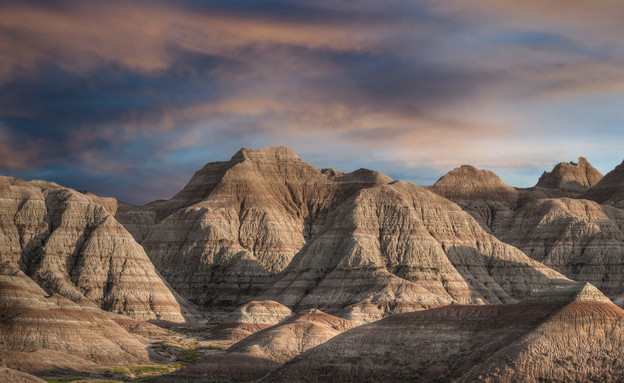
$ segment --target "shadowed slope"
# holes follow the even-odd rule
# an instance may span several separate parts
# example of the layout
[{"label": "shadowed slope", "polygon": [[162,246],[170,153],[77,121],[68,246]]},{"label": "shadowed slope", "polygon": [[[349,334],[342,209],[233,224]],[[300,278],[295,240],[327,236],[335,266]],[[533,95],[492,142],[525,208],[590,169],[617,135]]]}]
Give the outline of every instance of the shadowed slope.
[{"label": "shadowed slope", "polygon": [[502,241],[512,244],[533,258],[575,280],[591,282],[606,294],[614,299],[624,293],[624,211],[610,206],[602,206],[593,201],[562,198],[560,199],[545,199],[532,202],[520,209],[505,225],[501,225],[495,233]]},{"label": "shadowed slope", "polygon": [[601,181],[581,195],[581,198],[592,200],[602,204],[608,204],[620,208],[624,208],[624,162],[623,162],[601,179]]},{"label": "shadowed slope", "polygon": [[[610,303],[599,303],[587,299],[587,295],[572,293],[560,302],[506,305],[467,306],[453,305],[431,310],[396,315],[348,331],[309,351],[272,373],[262,381],[316,382],[325,381],[370,381],[383,382],[411,380],[424,381],[447,381],[470,382],[480,380],[492,382],[539,382],[549,378],[582,381],[604,378],[622,379],[624,349],[620,347],[624,338],[624,311]],[[585,289],[585,285],[578,285],[579,292]]]}]

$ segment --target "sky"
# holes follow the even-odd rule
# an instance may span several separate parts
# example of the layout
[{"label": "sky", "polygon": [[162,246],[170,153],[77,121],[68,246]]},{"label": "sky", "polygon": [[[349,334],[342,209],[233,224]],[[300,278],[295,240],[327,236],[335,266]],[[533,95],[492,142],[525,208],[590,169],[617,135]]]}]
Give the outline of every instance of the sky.
[{"label": "sky", "polygon": [[241,147],[260,148],[285,144],[304,160],[320,168],[330,167],[347,172],[363,167],[380,171],[394,178],[429,186],[452,168],[465,164],[494,171],[511,186],[532,187],[543,171],[583,156],[604,174],[624,160],[624,4],[619,0],[522,0],[422,0],[204,1],[194,0],[162,1],[0,1],[0,174],[29,179],[41,179],[138,204],[174,195],[206,162],[227,160]]}]

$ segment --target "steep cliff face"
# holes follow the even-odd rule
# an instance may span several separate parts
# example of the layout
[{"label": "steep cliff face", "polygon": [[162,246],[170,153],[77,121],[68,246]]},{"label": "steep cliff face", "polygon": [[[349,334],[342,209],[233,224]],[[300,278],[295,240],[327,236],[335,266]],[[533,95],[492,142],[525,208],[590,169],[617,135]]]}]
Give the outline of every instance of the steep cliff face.
[{"label": "steep cliff face", "polygon": [[466,213],[453,203],[421,187],[400,181],[365,189],[340,206],[328,219],[322,232],[305,246],[293,260],[281,279],[263,293],[262,297],[274,299],[287,305],[302,308],[315,308],[361,322],[376,320],[388,314],[435,307],[452,303],[516,303],[532,290],[571,282],[560,274],[527,257],[524,253],[499,241],[487,233]]},{"label": "steep cliff face", "polygon": [[145,346],[136,338],[127,332],[99,309],[73,302],[57,294],[50,296],[11,262],[3,262],[0,266],[0,340],[0,361],[6,367],[22,369],[32,372],[48,371],[57,368],[82,368],[94,363],[145,363],[149,360]]},{"label": "steep cliff face", "polygon": [[595,185],[580,196],[582,198],[592,200],[602,204],[608,204],[620,208],[624,208],[624,162],[623,162],[605,176]]},{"label": "steep cliff face", "polygon": [[[528,304],[471,306],[453,305],[431,310],[396,315],[348,331],[309,351],[269,375],[263,381],[272,382],[329,381],[431,381],[542,382],[548,378],[566,381],[616,381],[623,378],[624,349],[620,346],[624,340],[624,311],[611,303],[595,302],[572,294],[567,301]],[[578,290],[585,289],[585,285],[578,285]]]},{"label": "steep cliff face", "polygon": [[615,299],[624,293],[624,211],[607,205],[600,205],[593,201],[564,198],[537,200],[521,208],[505,225],[501,225],[495,233],[499,239],[518,248],[534,259],[558,271],[574,280],[590,282],[610,297]]},{"label": "steep cliff face", "polygon": [[559,189],[577,195],[596,185],[604,176],[597,170],[583,157],[579,157],[578,162],[560,163],[555,166],[551,172],[544,172],[535,187],[554,189]]},{"label": "steep cliff face", "polygon": [[192,308],[181,298],[176,296],[157,273],[143,249],[124,228],[108,211],[110,201],[101,200],[94,196],[84,194],[52,184],[35,181],[27,182],[15,179],[3,178],[0,194],[0,260],[19,267],[49,294],[58,294],[82,305],[98,308],[143,320],[154,319],[179,322],[183,322],[185,314],[192,314]]},{"label": "steep cliff face", "polygon": [[[591,282],[619,304],[624,302],[623,267],[624,237],[622,231],[624,227],[623,211],[610,205],[616,204],[619,187],[616,168],[605,181],[598,182],[601,176],[582,156],[577,163],[561,163],[550,173],[545,173],[534,188],[518,190],[516,205],[512,198],[502,198],[490,189],[505,190],[510,197],[513,193],[492,173],[465,166],[454,170],[444,177],[433,187],[433,191],[454,201],[470,214],[500,240],[516,247],[532,258],[575,280]],[[602,202],[615,198],[603,206],[593,201],[568,198],[595,184],[581,198],[596,190],[595,196],[603,195],[603,199],[595,198]]]},{"label": "steep cliff face", "polygon": [[519,197],[519,192],[508,185],[492,172],[487,170],[480,170],[468,165],[464,165],[449,172],[434,184],[431,191],[456,203],[476,219],[483,228],[488,231],[503,222],[513,215],[513,211],[516,207]]},{"label": "steep cliff face", "polygon": [[[155,220],[142,244],[156,267],[178,292],[204,307],[227,308],[257,299],[278,301],[292,308],[316,308],[363,322],[378,319],[387,314],[439,306],[454,302],[473,303],[516,302],[529,290],[566,282],[566,278],[536,262],[484,232],[471,218],[455,205],[423,188],[401,182],[394,183],[382,174],[363,169],[347,174],[332,170],[320,170],[304,162],[288,149],[280,147],[260,150],[241,149],[230,161],[209,164],[197,173],[185,188],[170,201],[158,201],[141,208],[153,213]],[[491,172],[479,171],[471,167],[463,167],[435,184],[441,193],[454,194],[459,183],[467,187],[457,195],[468,203],[480,192],[482,202],[491,199],[508,210],[517,203],[518,192],[506,185]],[[482,195],[484,188],[473,188],[475,176],[486,185],[488,195]]]},{"label": "steep cliff face", "polygon": [[390,182],[389,178],[373,171],[361,170],[348,174],[332,171],[322,171],[302,161],[290,150],[279,147],[260,150],[241,149],[228,163],[209,164],[197,173],[185,188],[170,201],[156,203],[145,208],[156,209],[156,218],[162,218],[175,208],[183,206],[152,227],[142,244],[156,267],[178,292],[195,302],[206,306],[222,305],[229,306],[244,303],[252,299],[272,281],[273,276],[283,270],[308,240],[318,234],[329,213],[343,201],[362,188]]}]

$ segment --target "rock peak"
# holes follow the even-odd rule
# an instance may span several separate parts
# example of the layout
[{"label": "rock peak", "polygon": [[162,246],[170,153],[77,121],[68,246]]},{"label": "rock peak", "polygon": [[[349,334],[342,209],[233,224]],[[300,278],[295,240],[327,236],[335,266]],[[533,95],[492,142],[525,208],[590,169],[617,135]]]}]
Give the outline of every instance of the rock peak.
[{"label": "rock peak", "polygon": [[301,162],[302,160],[289,148],[282,146],[278,146],[276,147],[269,147],[262,149],[258,149],[242,148],[232,157],[231,161],[236,162],[241,162],[245,160],[260,162]]},{"label": "rock peak", "polygon": [[603,178],[602,174],[591,165],[583,156],[578,158],[578,162],[562,162],[556,165],[551,172],[544,172],[537,182],[536,187],[555,189],[559,189],[567,192],[579,194],[594,186]]},{"label": "rock peak", "polygon": [[508,185],[494,173],[488,170],[481,170],[469,165],[463,165],[452,170],[438,180],[434,185],[434,187],[447,186],[472,185],[508,187]]}]

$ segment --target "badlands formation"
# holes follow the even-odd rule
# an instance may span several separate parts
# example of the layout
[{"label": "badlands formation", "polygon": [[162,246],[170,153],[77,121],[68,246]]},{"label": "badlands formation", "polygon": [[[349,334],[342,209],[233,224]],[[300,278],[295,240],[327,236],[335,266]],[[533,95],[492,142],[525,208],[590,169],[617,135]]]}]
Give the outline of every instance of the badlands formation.
[{"label": "badlands formation", "polygon": [[476,381],[497,382],[616,381],[624,379],[622,364],[624,303],[624,163],[604,177],[582,157],[575,163],[562,163],[542,175],[535,187],[521,190],[505,184],[495,173],[465,165],[449,172],[431,187],[418,186],[363,168],[347,174],[333,169],[316,169],[285,147],[241,150],[228,161],[208,163],[174,197],[138,206],[45,182],[0,177],[0,380],[35,381],[39,378],[103,378],[124,381],[180,382],[191,381]]}]

